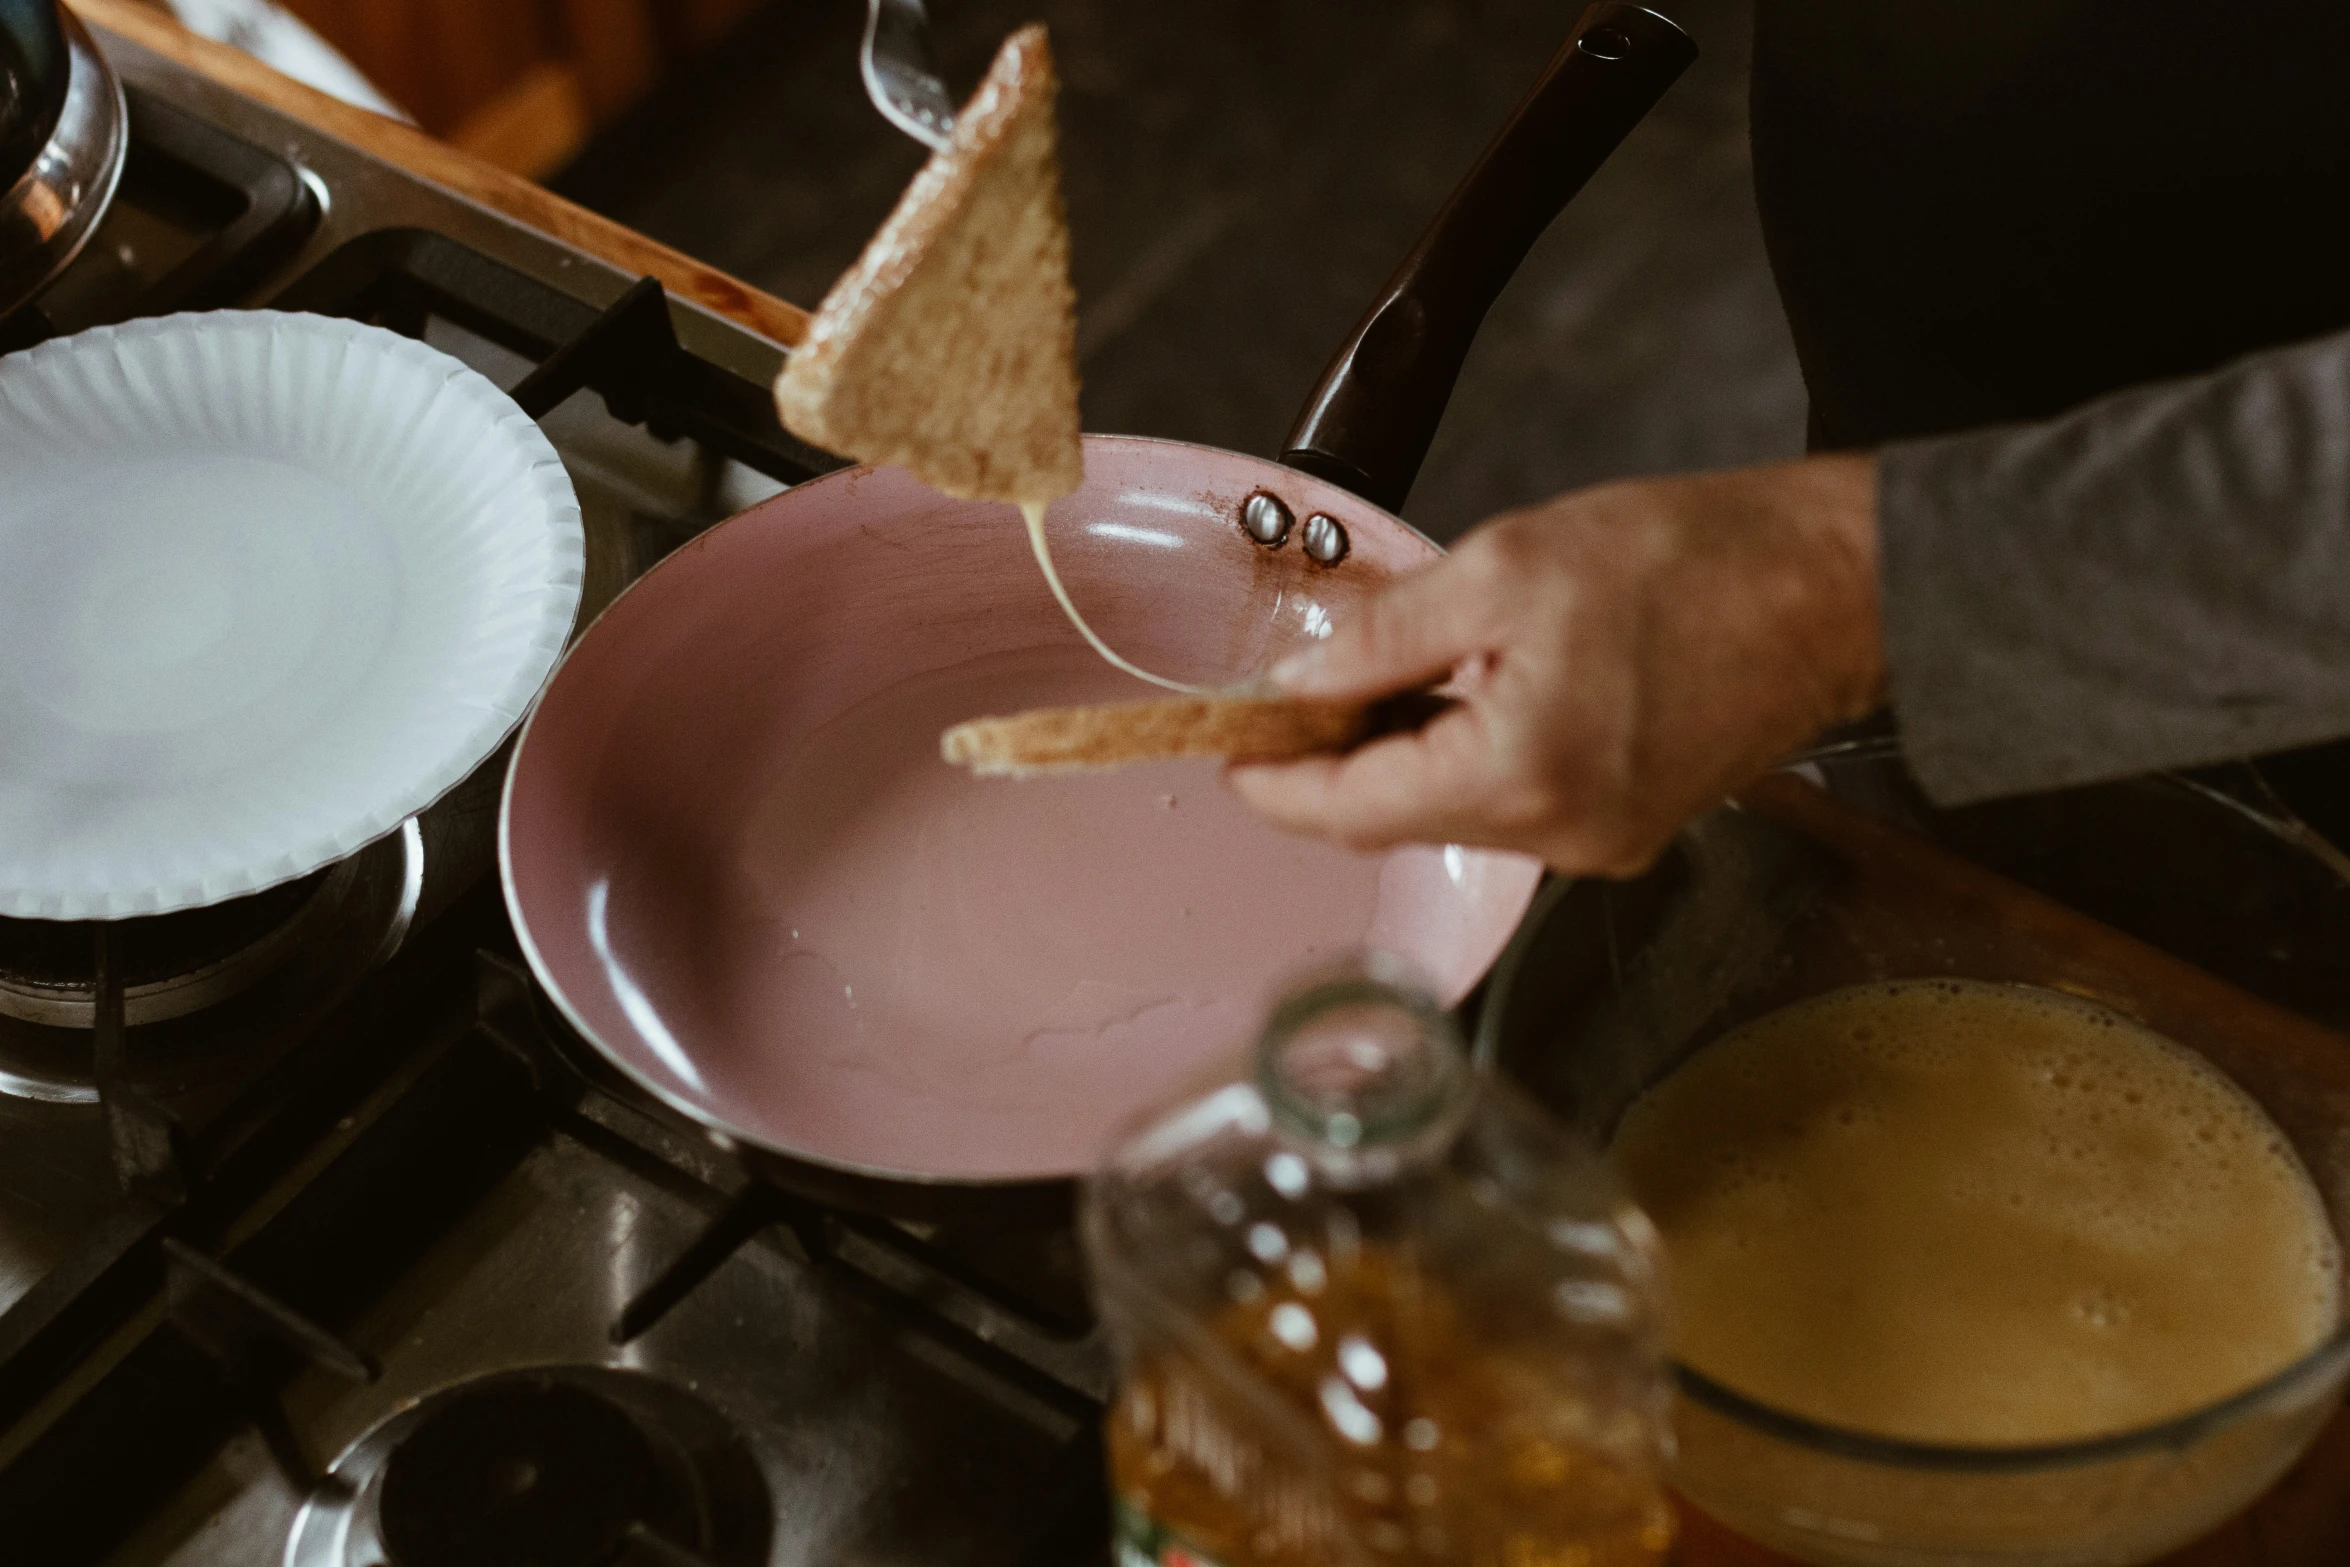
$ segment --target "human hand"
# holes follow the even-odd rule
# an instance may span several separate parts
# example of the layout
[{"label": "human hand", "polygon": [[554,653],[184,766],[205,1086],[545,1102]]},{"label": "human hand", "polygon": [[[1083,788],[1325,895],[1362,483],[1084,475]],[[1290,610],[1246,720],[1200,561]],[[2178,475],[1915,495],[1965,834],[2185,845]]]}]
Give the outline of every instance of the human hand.
[{"label": "human hand", "polygon": [[1272,677],[1293,695],[1371,699],[1450,675],[1461,704],[1416,732],[1379,740],[1343,757],[1232,767],[1228,781],[1247,803],[1275,824],[1368,850],[1408,841],[1462,843],[1526,851],[1566,874],[1632,875],[1645,868],[1687,819],[1718,802],[1831,724],[1864,715],[1881,702],[1885,680],[1878,598],[1875,459],[1838,454],[1714,475],[1608,484],[1495,518],[1469,533],[1450,556],[1396,583]]}]

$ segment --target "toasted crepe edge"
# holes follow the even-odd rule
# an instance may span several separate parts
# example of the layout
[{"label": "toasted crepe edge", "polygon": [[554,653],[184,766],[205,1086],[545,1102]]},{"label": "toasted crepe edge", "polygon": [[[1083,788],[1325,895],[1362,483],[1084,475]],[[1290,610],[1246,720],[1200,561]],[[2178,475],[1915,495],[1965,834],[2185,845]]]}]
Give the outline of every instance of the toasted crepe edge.
[{"label": "toasted crepe edge", "polygon": [[[780,420],[789,431],[812,444],[866,462],[902,465],[942,493],[961,499],[1044,505],[1077,489],[1083,478],[1082,445],[1073,416],[1065,438],[1049,442],[1050,450],[981,453],[975,478],[966,483],[952,471],[964,465],[962,453],[942,462],[924,453],[922,440],[873,442],[842,413],[840,361],[861,335],[879,298],[896,293],[932,249],[977,182],[1031,114],[1052,115],[1059,80],[1044,25],[1031,23],[1006,38],[981,85],[958,116],[948,147],[932,154],[859,258],[828,290],[799,346],[792,350],[772,390]],[[1064,266],[1057,282],[1065,341],[1057,346],[1074,380],[1074,295]],[[1055,148],[1050,194],[1065,253],[1067,236]]]},{"label": "toasted crepe edge", "polygon": [[982,717],[953,726],[940,737],[942,758],[979,776],[1030,777],[1050,773],[1103,769],[1144,762],[1192,757],[1218,757],[1231,762],[1275,761],[1344,750],[1362,736],[1368,720],[1363,704],[1246,696],[1212,696],[1033,710],[1008,716]]}]

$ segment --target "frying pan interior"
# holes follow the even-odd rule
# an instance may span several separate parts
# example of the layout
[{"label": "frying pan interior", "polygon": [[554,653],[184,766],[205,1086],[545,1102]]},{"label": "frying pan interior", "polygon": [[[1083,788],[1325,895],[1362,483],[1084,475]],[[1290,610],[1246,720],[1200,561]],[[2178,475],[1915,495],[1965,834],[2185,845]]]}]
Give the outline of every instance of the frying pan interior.
[{"label": "frying pan interior", "polygon": [[[1366,857],[1273,833],[1246,815],[1203,762],[1019,782],[974,779],[938,760],[940,730],[978,713],[1145,694],[1086,650],[1049,597],[1013,509],[945,500],[896,470],[850,470],[789,492],[687,546],[621,598],[567,659],[525,733],[508,786],[505,859],[510,904],[538,970],[577,1025],[643,1085],[698,1118],[793,1157],[896,1178],[987,1180],[1068,1174],[1088,1165],[1120,1122],[1244,1040],[1280,984],[1300,967],[1366,941],[1414,960],[1450,1000],[1467,991],[1500,949],[1531,893],[1537,868],[1513,857],[1428,847]],[[1435,548],[1403,525],[1332,485],[1254,458],[1166,442],[1088,437],[1085,486],[1051,512],[1057,559],[1078,603],[1114,647],[1161,672],[1218,684],[1259,671]],[[1258,489],[1342,521],[1353,547],[1335,567],[1253,544],[1236,525],[1241,503]]]},{"label": "frying pan interior", "polygon": [[[1145,694],[1093,656],[1057,612],[1011,508],[951,502],[897,472],[855,469],[800,487],[702,536],[619,599],[561,666],[516,750],[501,831],[509,907],[539,977],[589,1040],[659,1097],[762,1148],[852,1174],[959,1184],[1065,1176],[1090,1164],[1115,1126],[1245,1039],[1277,987],[1299,968],[1361,943],[1405,956],[1451,1001],[1466,992],[1500,950],[1537,880],[1531,861],[1441,846],[1364,857],[1274,833],[1247,816],[1203,763],[1015,783],[963,777],[936,754],[941,730],[978,714]],[[1056,555],[1079,605],[1115,648],[1146,667],[1204,685],[1241,679],[1314,637],[1435,548],[1395,519],[1480,321],[1535,238],[1694,57],[1694,44],[1666,18],[1621,0],[1594,3],[1333,360],[1284,446],[1285,465],[1178,443],[1088,436],[1084,487],[1052,508]],[[1237,526],[1243,502],[1262,489],[1304,520],[1327,512],[1351,545],[1336,565],[1253,543]]]}]

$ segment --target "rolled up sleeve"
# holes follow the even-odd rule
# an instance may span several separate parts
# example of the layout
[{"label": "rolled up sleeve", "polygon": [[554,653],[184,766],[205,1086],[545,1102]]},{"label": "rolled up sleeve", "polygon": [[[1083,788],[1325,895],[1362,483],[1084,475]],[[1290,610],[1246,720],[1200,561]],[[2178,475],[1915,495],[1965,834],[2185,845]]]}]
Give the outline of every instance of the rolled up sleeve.
[{"label": "rolled up sleeve", "polygon": [[2350,735],[2350,333],[2251,356],[2204,377],[2128,389],[2046,422],[1889,445],[1880,454],[1881,573],[1890,685],[1912,768],[1931,797],[1946,804],[2243,757]]}]

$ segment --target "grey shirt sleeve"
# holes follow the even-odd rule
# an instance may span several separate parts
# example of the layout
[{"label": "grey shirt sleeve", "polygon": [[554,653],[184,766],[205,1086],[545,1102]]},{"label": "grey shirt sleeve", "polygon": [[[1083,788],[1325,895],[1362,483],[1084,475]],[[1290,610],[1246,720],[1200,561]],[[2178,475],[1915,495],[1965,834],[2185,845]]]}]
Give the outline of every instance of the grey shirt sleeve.
[{"label": "grey shirt sleeve", "polygon": [[1945,804],[2242,757],[2350,735],[2350,332],[2249,357],[2202,377],[2129,389],[2045,422],[1890,445],[1879,454],[1883,610],[1892,693],[1912,768],[1931,797]]}]

